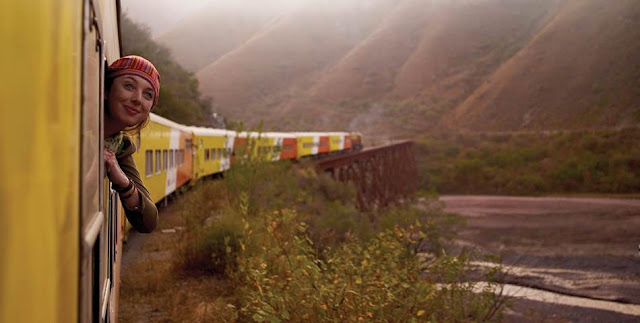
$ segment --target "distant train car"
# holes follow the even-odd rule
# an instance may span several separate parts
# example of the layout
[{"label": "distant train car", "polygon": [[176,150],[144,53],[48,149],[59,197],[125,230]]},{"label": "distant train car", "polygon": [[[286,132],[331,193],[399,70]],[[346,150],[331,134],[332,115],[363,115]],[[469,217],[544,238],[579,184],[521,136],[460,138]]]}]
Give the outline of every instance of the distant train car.
[{"label": "distant train car", "polygon": [[272,161],[283,160],[293,160],[297,158],[297,140],[296,135],[292,133],[276,132],[268,132],[263,135],[274,140],[271,143],[273,147],[273,153],[271,157]]},{"label": "distant train car", "polygon": [[361,151],[363,148],[362,140],[362,136],[361,133],[357,132],[353,132],[349,135],[352,147],[351,149],[354,151]]},{"label": "distant train car", "polygon": [[330,151],[331,154],[339,153],[350,150],[352,146],[351,141],[351,137],[349,133],[343,132],[329,132],[328,135],[329,139]]},{"label": "distant train car", "polygon": [[330,148],[329,139],[328,133],[318,132],[296,132],[297,143],[298,159],[302,159],[308,157],[316,155],[325,154],[330,152]]},{"label": "distant train car", "polygon": [[235,132],[221,129],[217,129],[198,127],[189,127],[193,134],[193,152],[194,156],[193,169],[193,178],[196,180],[203,177],[221,173],[229,169],[231,165],[230,160],[234,148]]},{"label": "distant train car", "polygon": [[193,178],[193,158],[191,152],[191,148],[193,141],[193,133],[190,128],[177,123],[152,113],[149,124],[136,136],[136,143],[137,151],[134,155],[134,160],[140,171],[145,170],[141,177],[153,200],[157,203]]},{"label": "distant train car", "polygon": [[234,145],[235,158],[248,158],[253,159],[258,158],[264,161],[271,161],[279,159],[275,146],[279,137],[277,136],[268,135],[268,133],[256,132],[240,132],[236,134]]}]

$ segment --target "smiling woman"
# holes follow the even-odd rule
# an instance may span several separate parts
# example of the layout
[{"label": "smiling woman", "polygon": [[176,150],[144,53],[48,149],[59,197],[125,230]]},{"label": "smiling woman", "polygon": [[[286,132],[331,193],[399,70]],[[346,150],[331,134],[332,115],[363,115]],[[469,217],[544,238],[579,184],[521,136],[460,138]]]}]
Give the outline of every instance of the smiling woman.
[{"label": "smiling woman", "polygon": [[112,183],[114,188],[119,194],[128,220],[137,231],[147,233],[153,231],[157,225],[158,211],[142,181],[132,156],[137,149],[128,135],[137,132],[148,124],[150,111],[158,101],[160,84],[158,72],[148,60],[138,56],[127,56],[119,59],[110,65],[107,71],[105,93],[104,129],[105,143],[104,156],[108,178]]}]

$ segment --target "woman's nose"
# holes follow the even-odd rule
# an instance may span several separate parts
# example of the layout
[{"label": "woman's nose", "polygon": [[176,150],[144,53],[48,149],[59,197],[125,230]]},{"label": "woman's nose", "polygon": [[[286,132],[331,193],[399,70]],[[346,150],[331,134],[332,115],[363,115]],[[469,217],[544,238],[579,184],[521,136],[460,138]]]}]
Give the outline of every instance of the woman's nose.
[{"label": "woman's nose", "polygon": [[142,93],[139,91],[134,91],[134,94],[132,96],[132,101],[138,104],[141,102]]}]

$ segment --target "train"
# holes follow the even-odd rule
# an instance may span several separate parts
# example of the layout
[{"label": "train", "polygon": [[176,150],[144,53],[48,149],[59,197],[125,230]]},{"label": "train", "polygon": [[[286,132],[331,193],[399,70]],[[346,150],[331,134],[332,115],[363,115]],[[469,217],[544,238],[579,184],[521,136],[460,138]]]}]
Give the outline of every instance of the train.
[{"label": "train", "polygon": [[239,131],[182,125],[151,112],[149,124],[133,137],[137,150],[133,157],[145,186],[149,191],[154,202],[159,203],[180,188],[203,178],[221,175],[242,158],[251,158],[265,161],[302,160],[362,150],[362,135],[356,132],[271,132]]},{"label": "train", "polygon": [[[8,0],[0,12],[0,28],[2,82],[0,88],[0,152],[0,322],[117,322],[120,265],[126,224],[118,196],[105,176],[103,150],[104,79],[106,67],[121,56],[120,29],[120,2],[116,0]],[[133,138],[138,149],[133,158],[154,200],[160,202],[179,188],[204,178],[225,172],[240,158],[250,157],[268,160],[295,160],[359,149],[363,146],[358,133],[335,132],[259,133],[186,126],[152,114],[150,124]]]}]

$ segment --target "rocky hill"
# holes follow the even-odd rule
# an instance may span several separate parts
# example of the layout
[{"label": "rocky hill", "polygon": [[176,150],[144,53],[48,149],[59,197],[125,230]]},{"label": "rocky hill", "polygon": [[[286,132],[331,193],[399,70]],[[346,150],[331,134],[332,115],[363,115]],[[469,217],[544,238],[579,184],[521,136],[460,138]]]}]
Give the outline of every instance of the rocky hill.
[{"label": "rocky hill", "polygon": [[160,37],[180,61],[197,74],[203,94],[213,97],[215,111],[253,125],[263,119],[270,129],[311,130],[349,129],[383,137],[407,137],[440,128],[478,130],[550,129],[621,126],[640,123],[640,2],[633,0],[397,0],[344,0],[334,3],[318,0],[274,5],[268,9],[252,9],[251,0],[242,0],[243,5],[225,6],[218,0]]}]

